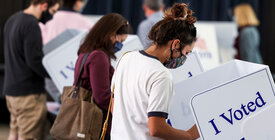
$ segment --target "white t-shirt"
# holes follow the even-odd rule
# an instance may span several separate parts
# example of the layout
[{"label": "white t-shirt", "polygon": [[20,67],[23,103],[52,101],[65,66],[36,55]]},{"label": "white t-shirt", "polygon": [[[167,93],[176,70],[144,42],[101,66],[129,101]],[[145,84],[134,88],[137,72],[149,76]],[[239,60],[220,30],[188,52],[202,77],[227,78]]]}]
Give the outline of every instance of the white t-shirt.
[{"label": "white t-shirt", "polygon": [[138,51],[134,52],[131,52],[122,57],[121,61],[119,63],[114,75],[111,87],[115,82],[114,101],[114,106],[112,122],[111,139],[114,140],[156,140],[160,138],[152,137],[150,134],[148,126],[148,117],[153,116],[157,116],[167,118],[168,116],[168,111],[173,92],[172,76],[168,69],[164,67],[162,63],[155,57],[150,55],[143,51]]}]

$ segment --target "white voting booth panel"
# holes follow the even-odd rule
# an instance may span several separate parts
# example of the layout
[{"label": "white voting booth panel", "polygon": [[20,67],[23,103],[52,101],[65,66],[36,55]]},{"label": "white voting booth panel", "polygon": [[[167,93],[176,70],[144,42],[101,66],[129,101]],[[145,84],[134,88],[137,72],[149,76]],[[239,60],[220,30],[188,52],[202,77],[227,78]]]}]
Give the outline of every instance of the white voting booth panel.
[{"label": "white voting booth panel", "polygon": [[43,61],[42,61],[45,68],[58,89],[61,94],[64,86],[70,86],[73,84],[74,78],[74,71],[75,63],[77,59],[77,52],[79,48],[81,42],[85,37],[87,33],[86,31],[79,33],[78,35],[74,37],[70,40],[64,43],[59,47],[44,56]]},{"label": "white voting booth panel", "polygon": [[270,105],[258,112],[250,116],[242,122],[241,131],[246,140],[274,140],[275,138],[275,104],[271,104],[273,105]]},{"label": "white voting booth panel", "polygon": [[[180,83],[175,87],[176,93],[182,92],[182,94],[177,94],[175,95],[172,107],[175,107],[185,105],[189,102],[196,123],[202,139],[207,140],[239,140],[243,139],[240,129],[243,120],[275,102],[274,84],[268,66],[236,60],[230,62],[186,80]],[[180,108],[183,110],[176,110],[183,115],[175,117],[176,122],[174,126],[180,128],[186,128],[185,124],[181,124],[180,120],[184,120],[185,116],[184,116],[188,109],[184,108]]]},{"label": "white voting booth panel", "polygon": [[203,72],[204,70],[197,52],[195,51],[191,53],[187,55],[187,59],[183,66],[180,67],[175,69],[169,69],[172,74],[173,78],[174,85],[189,78],[197,75]]},{"label": "white voting booth panel", "polygon": [[217,40],[219,56],[220,57],[220,61],[222,64],[231,60],[233,60],[236,53],[236,51],[234,48],[234,43],[235,39],[237,36],[237,27],[238,29],[236,22],[232,21],[210,21],[200,21],[197,23],[204,24],[209,24],[214,26],[215,28]]},{"label": "white voting booth panel", "polygon": [[[57,87],[60,93],[62,93],[64,85],[65,86],[69,86],[73,84],[74,78],[74,71],[75,63],[77,59],[77,52],[82,41],[87,33],[88,32],[82,32],[56,49],[52,51],[43,58],[43,64],[52,79]],[[129,35],[125,42],[123,42],[124,45],[122,50],[115,54],[118,59],[123,53],[123,52],[136,50],[140,50],[142,46],[137,36],[133,35]],[[112,60],[112,65],[114,66],[116,62]]]},{"label": "white voting booth panel", "polygon": [[117,62],[123,54],[127,52],[128,51],[142,50],[143,48],[141,43],[139,39],[136,35],[128,35],[127,39],[122,43],[124,44],[122,48],[122,49],[115,54],[115,56],[118,58],[115,60],[112,59],[111,61],[111,65],[115,68]]},{"label": "white voting booth panel", "polygon": [[202,23],[196,23],[195,25],[197,29],[197,40],[195,44],[194,51],[195,49],[198,53],[200,57],[202,65],[206,71],[207,70],[217,67],[218,65],[219,67],[219,57],[218,48],[217,44],[216,33],[214,25]]}]

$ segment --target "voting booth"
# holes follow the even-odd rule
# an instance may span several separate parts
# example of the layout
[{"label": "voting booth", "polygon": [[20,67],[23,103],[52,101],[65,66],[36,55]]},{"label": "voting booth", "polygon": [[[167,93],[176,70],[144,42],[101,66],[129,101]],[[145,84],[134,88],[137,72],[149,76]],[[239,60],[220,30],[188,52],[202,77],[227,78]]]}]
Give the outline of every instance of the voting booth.
[{"label": "voting booth", "polygon": [[[173,127],[180,129],[188,130],[190,128],[196,123],[202,139],[207,140],[221,140],[219,139],[228,140],[236,139],[240,140],[243,139],[240,128],[243,120],[270,105],[274,103],[275,101],[274,83],[268,66],[238,60],[234,60],[218,67],[195,76],[176,84],[174,88],[175,92],[170,109],[170,113],[171,117],[170,120]],[[191,117],[193,113],[193,121],[190,121]],[[190,107],[187,107],[189,103]]]},{"label": "voting booth", "polygon": [[173,77],[173,81],[175,85],[176,84],[187,79],[197,75],[203,72],[204,70],[203,66],[202,66],[200,58],[197,52],[198,51],[193,51],[193,52],[188,54],[187,57],[187,58],[183,66],[180,67],[175,69],[169,69]]},{"label": "voting booth", "polygon": [[[64,85],[65,86],[70,86],[73,84],[74,78],[74,69],[77,58],[77,52],[81,43],[84,39],[87,33],[86,31],[83,31],[68,41],[64,43],[59,47],[47,54],[43,59],[43,64],[45,68],[54,82],[59,91],[59,93],[62,93]],[[118,59],[124,52],[129,51],[139,50],[143,49],[141,43],[136,35],[129,35],[125,42],[123,42],[124,45],[122,50],[115,54]],[[117,59],[116,61],[112,60],[111,65],[115,66]]]},{"label": "voting booth", "polygon": [[195,44],[194,50],[196,50],[197,51],[201,61],[202,65],[205,70],[208,70],[216,67],[220,65],[219,55],[217,41],[216,33],[214,25],[202,23],[196,23],[195,25],[197,29],[197,40]]},{"label": "voting booth", "polygon": [[274,140],[275,138],[275,120],[274,122],[275,114],[275,104],[271,104],[273,105],[268,106],[260,111],[250,116],[244,120],[241,126],[241,131],[246,140]]},{"label": "voting booth", "polygon": [[199,24],[212,25],[214,26],[215,30],[218,47],[219,57],[221,65],[222,64],[229,61],[234,59],[236,52],[235,48],[234,47],[234,43],[238,33],[237,29],[238,29],[236,22],[232,21],[198,21]]}]

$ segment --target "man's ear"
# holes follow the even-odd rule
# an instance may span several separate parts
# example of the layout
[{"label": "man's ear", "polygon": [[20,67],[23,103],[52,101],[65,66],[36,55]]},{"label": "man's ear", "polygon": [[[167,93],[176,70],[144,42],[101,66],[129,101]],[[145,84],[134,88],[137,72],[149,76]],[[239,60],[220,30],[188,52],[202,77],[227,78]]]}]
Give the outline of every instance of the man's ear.
[{"label": "man's ear", "polygon": [[45,3],[42,3],[41,6],[42,11],[46,11],[48,9],[48,5],[45,1]]}]

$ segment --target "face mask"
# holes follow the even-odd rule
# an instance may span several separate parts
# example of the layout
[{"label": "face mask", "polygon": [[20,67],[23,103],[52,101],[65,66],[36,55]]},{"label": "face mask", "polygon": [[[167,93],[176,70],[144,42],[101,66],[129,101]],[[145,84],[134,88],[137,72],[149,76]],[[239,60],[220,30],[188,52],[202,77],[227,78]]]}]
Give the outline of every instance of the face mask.
[{"label": "face mask", "polygon": [[164,66],[170,69],[174,69],[179,67],[183,65],[185,62],[187,58],[186,56],[182,54],[181,49],[182,51],[182,47],[180,47],[180,50],[181,56],[177,58],[172,58],[173,54],[172,47],[173,42],[171,45],[171,52],[170,59],[169,61],[164,63]]},{"label": "face mask", "polygon": [[54,16],[50,14],[48,10],[47,9],[44,13],[43,11],[41,17],[39,21],[43,23],[44,24],[48,21],[52,19],[53,17]]},{"label": "face mask", "polygon": [[115,53],[121,50],[123,46],[123,44],[121,42],[117,41],[116,41],[114,45],[114,51]]}]

